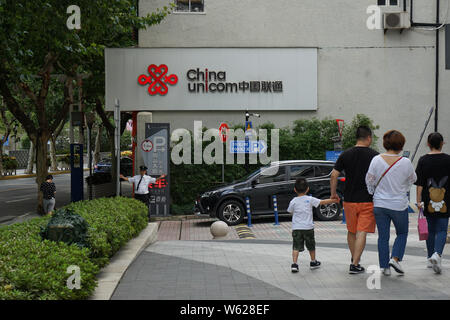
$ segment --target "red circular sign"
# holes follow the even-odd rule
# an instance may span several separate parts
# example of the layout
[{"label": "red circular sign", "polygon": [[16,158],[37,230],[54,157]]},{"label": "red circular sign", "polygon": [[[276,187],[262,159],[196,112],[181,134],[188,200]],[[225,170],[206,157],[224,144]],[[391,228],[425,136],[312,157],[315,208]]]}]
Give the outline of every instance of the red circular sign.
[{"label": "red circular sign", "polygon": [[219,134],[221,139],[224,144],[228,139],[229,126],[225,123],[222,123],[219,128]]},{"label": "red circular sign", "polygon": [[144,140],[141,145],[142,150],[145,152],[150,152],[153,148],[153,143],[149,140]]}]

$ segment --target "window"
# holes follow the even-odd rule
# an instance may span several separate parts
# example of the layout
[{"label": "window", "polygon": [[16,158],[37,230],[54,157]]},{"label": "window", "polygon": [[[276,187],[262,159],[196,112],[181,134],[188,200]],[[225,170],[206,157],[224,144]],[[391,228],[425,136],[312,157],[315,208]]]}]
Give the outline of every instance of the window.
[{"label": "window", "polygon": [[334,167],[331,166],[317,166],[315,169],[315,177],[324,177],[329,176]]},{"label": "window", "polygon": [[284,167],[270,167],[263,171],[259,177],[259,184],[263,184],[277,182],[282,182],[286,180],[286,168]]},{"label": "window", "polygon": [[378,5],[381,6],[398,6],[398,0],[378,0]]},{"label": "window", "polygon": [[314,167],[310,165],[294,165],[289,167],[291,172],[290,175],[290,180],[295,180],[300,177],[307,178],[313,178],[314,176]]},{"label": "window", "polygon": [[200,12],[204,12],[204,0],[175,0],[176,8],[175,12],[184,12],[182,13],[189,12],[194,12],[192,13]]}]

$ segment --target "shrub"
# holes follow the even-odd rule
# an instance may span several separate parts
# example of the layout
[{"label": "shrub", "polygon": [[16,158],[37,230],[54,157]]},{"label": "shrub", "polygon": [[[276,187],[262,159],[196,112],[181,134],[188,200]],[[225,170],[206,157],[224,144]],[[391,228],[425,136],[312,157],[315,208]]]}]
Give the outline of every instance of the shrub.
[{"label": "shrub", "polygon": [[[90,297],[96,286],[96,276],[100,269],[108,262],[110,257],[119,250],[121,246],[141,232],[147,226],[147,211],[145,205],[133,199],[123,198],[109,198],[75,203],[66,207],[73,210],[84,218],[89,225],[88,235],[89,249],[41,239],[39,232],[48,223],[49,217],[37,218],[26,222],[0,228],[0,299],[41,299],[45,300],[64,299],[84,299]],[[67,278],[71,275],[66,273],[67,267],[72,265],[79,266],[81,271],[81,289],[69,290],[66,285]]]}]

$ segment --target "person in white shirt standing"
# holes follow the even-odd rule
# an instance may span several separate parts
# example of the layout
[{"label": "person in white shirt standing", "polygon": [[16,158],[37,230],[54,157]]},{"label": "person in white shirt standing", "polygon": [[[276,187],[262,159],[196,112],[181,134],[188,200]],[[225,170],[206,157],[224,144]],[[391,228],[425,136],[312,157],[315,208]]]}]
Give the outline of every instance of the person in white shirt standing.
[{"label": "person in white shirt standing", "polygon": [[[408,210],[409,202],[407,193],[417,178],[414,168],[410,160],[401,156],[402,151],[406,140],[402,133],[396,130],[392,130],[385,133],[383,140],[383,145],[387,152],[373,158],[366,176],[366,182],[369,194],[373,194],[374,210],[374,214],[378,231],[378,249],[380,268],[383,268],[383,275],[390,276],[390,267],[400,274],[404,274],[404,271],[400,264],[404,255],[407,241],[409,222]],[[391,256],[389,259],[389,246],[390,230],[391,220],[393,223],[397,234],[392,250]]]},{"label": "person in white shirt standing", "polygon": [[320,267],[321,263],[315,259],[315,242],[313,216],[313,207],[317,207],[320,205],[325,205],[339,202],[339,199],[333,199],[321,200],[307,195],[309,191],[309,187],[306,178],[298,178],[296,181],[294,190],[298,196],[292,199],[287,210],[289,213],[293,214],[292,221],[293,253],[292,252],[293,262],[291,266],[291,271],[294,273],[299,272],[298,261],[299,252],[304,251],[304,245],[308,250],[311,258],[310,269],[315,269]]},{"label": "person in white shirt standing", "polygon": [[148,168],[144,166],[140,166],[140,174],[133,177],[127,177],[120,175],[121,178],[129,182],[134,184],[134,195],[135,199],[142,202],[148,206],[149,202],[149,185],[155,183],[159,180],[165,178],[165,174],[157,178],[154,178],[148,175],[147,176],[147,172]]}]

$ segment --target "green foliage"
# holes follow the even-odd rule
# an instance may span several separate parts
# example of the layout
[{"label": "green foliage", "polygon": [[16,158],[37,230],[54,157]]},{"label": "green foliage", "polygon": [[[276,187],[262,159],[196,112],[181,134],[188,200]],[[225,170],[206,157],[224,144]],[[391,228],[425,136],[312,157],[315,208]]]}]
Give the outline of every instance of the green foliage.
[{"label": "green foliage", "polygon": [[379,129],[379,125],[375,125],[372,119],[367,116],[363,114],[357,114],[353,119],[350,125],[346,125],[344,126],[342,139],[343,143],[343,149],[347,149],[350,148],[356,144],[356,139],[355,134],[358,127],[362,125],[367,126],[372,129],[373,135],[372,148],[377,149],[378,136],[374,132]]},{"label": "green foliage", "polygon": [[9,156],[5,154],[2,156],[3,166],[5,170],[16,170],[18,166],[18,162],[15,157],[9,157]]},{"label": "green foliage", "polygon": [[[33,219],[23,223],[0,227],[0,300],[7,299],[40,299],[45,300],[68,299],[86,299],[91,295],[96,286],[96,277],[101,267],[105,265],[113,254],[128,241],[139,234],[147,225],[147,211],[144,205],[138,201],[126,198],[109,198],[90,201],[78,202],[67,207],[83,217],[89,225],[88,238],[90,249],[42,239],[39,235],[41,228],[45,227],[50,218],[46,217]],[[66,285],[67,278],[71,275],[66,273],[67,268],[72,265],[80,267],[81,273],[81,289],[69,290]]]},{"label": "green foliage", "polygon": [[21,140],[21,148],[27,150],[29,150],[31,145],[31,141],[29,137],[28,136],[24,136]]}]

